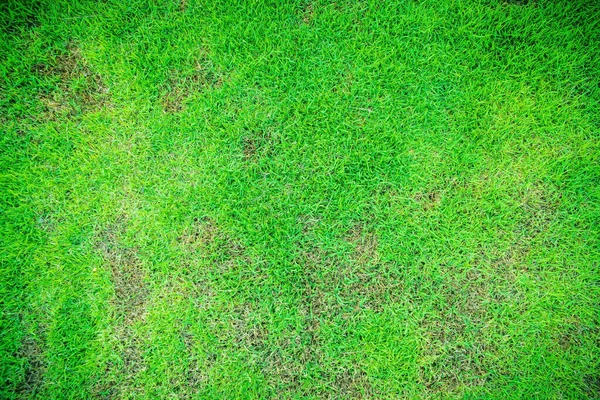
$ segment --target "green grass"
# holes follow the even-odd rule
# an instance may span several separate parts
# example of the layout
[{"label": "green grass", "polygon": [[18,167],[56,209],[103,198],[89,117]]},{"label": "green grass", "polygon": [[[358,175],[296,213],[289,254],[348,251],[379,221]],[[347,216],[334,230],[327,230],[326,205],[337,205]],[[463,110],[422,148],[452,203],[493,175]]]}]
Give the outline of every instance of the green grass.
[{"label": "green grass", "polygon": [[600,398],[600,3],[595,0],[454,0],[235,2],[139,0],[120,1],[8,0],[0,4],[0,375],[1,398],[341,398],[540,398],[569,399]]}]

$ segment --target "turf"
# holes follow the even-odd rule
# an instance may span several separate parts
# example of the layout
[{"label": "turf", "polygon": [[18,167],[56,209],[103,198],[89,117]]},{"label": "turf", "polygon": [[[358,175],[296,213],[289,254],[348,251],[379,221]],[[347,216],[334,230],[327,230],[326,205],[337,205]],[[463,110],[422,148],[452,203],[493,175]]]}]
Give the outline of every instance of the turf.
[{"label": "turf", "polygon": [[232,2],[140,0],[119,1],[7,0],[0,5],[0,306],[0,398],[486,398],[599,398],[600,388],[600,3],[595,0],[461,0]]}]

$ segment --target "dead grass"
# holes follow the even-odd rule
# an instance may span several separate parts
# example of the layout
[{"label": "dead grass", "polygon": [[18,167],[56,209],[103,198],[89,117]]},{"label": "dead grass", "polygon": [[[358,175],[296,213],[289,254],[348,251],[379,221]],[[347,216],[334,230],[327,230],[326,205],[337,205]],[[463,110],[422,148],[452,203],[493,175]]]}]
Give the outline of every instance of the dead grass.
[{"label": "dead grass", "polygon": [[243,260],[247,262],[244,246],[240,243],[232,238],[225,232],[219,228],[214,220],[208,217],[202,218],[195,218],[193,224],[180,235],[177,240],[190,257],[195,257],[206,258],[211,253],[219,256],[212,260],[214,266],[218,266],[220,272],[227,272],[234,268],[236,264]]},{"label": "dead grass", "polygon": [[371,398],[375,398],[375,392],[368,379],[368,377],[364,371],[358,368],[343,368],[335,377],[334,382],[334,386],[336,394],[335,398],[356,399]]},{"label": "dead grass", "polygon": [[123,378],[115,390],[120,393],[130,390],[129,386],[136,375],[147,367],[142,354],[140,338],[134,333],[134,325],[144,320],[146,313],[146,304],[149,294],[149,290],[145,282],[146,274],[144,269],[135,249],[129,248],[122,245],[119,240],[121,231],[118,226],[107,229],[100,235],[95,248],[100,252],[110,268],[113,285],[115,293],[113,303],[116,315],[115,319],[114,334],[123,364],[122,369],[112,364],[111,368],[118,369],[117,373]]},{"label": "dead grass", "polygon": [[242,140],[242,152],[246,161],[256,161],[261,157],[268,157],[274,154],[276,147],[279,143],[279,139],[275,136],[271,130],[267,129],[246,129],[246,132]]},{"label": "dead grass", "polygon": [[25,376],[21,384],[16,392],[25,397],[33,397],[43,383],[43,378],[47,368],[47,364],[45,360],[43,348],[41,344],[46,340],[41,340],[29,335],[22,340],[20,349],[19,350],[19,357],[26,360]]},{"label": "dead grass", "polygon": [[378,249],[379,247],[379,243],[377,235],[373,232],[366,231],[364,224],[358,223],[352,227],[347,237],[347,241],[351,243],[355,246],[353,259],[359,264],[363,265],[368,264],[376,264],[380,262],[380,257]]},{"label": "dead grass", "polygon": [[472,306],[466,306],[462,304],[451,304],[438,311],[437,317],[427,317],[420,323],[425,336],[422,353],[424,361],[420,374],[420,380],[431,394],[460,394],[461,388],[485,385],[486,380],[486,372],[485,361],[486,353],[495,351],[493,346],[481,331],[485,326],[485,322],[481,320],[483,315]]},{"label": "dead grass", "polygon": [[185,398],[193,398],[198,391],[208,380],[208,371],[212,368],[214,360],[199,360],[194,349],[195,339],[192,333],[183,329],[181,335],[185,346],[187,358],[188,366],[186,370],[185,385],[183,392],[188,394]]},{"label": "dead grass", "polygon": [[66,52],[58,56],[51,65],[38,64],[33,67],[33,71],[39,75],[48,77],[57,81],[55,90],[48,94],[43,95],[39,98],[46,107],[45,117],[55,119],[61,116],[73,117],[83,112],[88,112],[110,105],[109,89],[105,84],[101,76],[91,70],[77,46],[71,45]]},{"label": "dead grass", "polygon": [[588,393],[591,398],[596,398],[600,397],[600,374],[596,375],[586,375],[584,378],[584,386],[586,389],[587,395]]},{"label": "dead grass", "polygon": [[427,192],[423,193],[418,191],[413,197],[415,201],[421,205],[424,211],[429,211],[434,209],[438,207],[441,203],[441,194],[438,190],[434,190]]},{"label": "dead grass", "polygon": [[187,250],[197,250],[209,246],[213,244],[218,234],[218,230],[214,220],[208,217],[202,218],[195,218],[191,227],[185,229],[183,233],[177,239]]},{"label": "dead grass", "polygon": [[301,13],[302,23],[306,25],[310,24],[314,17],[314,5],[311,1],[302,9]]},{"label": "dead grass", "polygon": [[163,89],[162,103],[163,109],[166,113],[178,113],[184,110],[186,99],[190,97],[195,93],[199,93],[208,90],[221,88],[223,81],[223,75],[208,56],[208,50],[202,49],[199,57],[191,71],[173,70]]}]

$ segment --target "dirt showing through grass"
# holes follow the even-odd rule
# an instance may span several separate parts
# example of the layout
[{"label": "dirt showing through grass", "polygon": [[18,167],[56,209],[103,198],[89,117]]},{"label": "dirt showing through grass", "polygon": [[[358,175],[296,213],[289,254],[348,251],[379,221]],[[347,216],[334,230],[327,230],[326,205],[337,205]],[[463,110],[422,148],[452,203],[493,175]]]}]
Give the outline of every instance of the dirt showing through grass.
[{"label": "dirt showing through grass", "polygon": [[34,72],[55,82],[55,90],[41,96],[41,101],[46,107],[46,114],[51,120],[62,116],[73,117],[81,113],[99,109],[110,104],[109,89],[99,74],[92,71],[89,65],[83,57],[80,48],[73,44],[64,52],[57,56],[51,64],[36,64],[33,68]]},{"label": "dirt showing through grass", "polygon": [[149,290],[145,281],[146,273],[135,249],[124,246],[119,239],[122,233],[118,227],[112,227],[103,232],[96,243],[96,247],[110,268],[111,276],[115,294],[113,304],[115,312],[113,329],[123,366],[111,365],[111,371],[106,371],[112,376],[118,376],[120,381],[111,383],[115,387],[102,388],[102,391],[114,391],[121,393],[131,390],[130,386],[135,377],[140,371],[145,370],[147,366],[142,354],[141,342],[135,331],[135,325],[143,321],[146,313],[146,306]]},{"label": "dirt showing through grass", "polygon": [[25,377],[18,389],[17,392],[25,397],[34,397],[40,389],[43,382],[43,377],[47,369],[47,364],[44,353],[44,350],[41,343],[45,342],[42,338],[38,338],[28,335],[22,340],[20,349],[19,350],[19,356],[26,360]]},{"label": "dirt showing through grass", "polygon": [[[195,62],[192,67],[186,70],[182,69],[176,69],[172,70],[168,79],[163,87],[162,104],[163,108],[166,113],[177,113],[183,111],[185,107],[186,100],[195,94],[212,89],[217,89],[223,85],[223,75],[207,54],[208,50],[202,49],[200,57]],[[182,2],[182,7],[185,7],[185,2]]]}]

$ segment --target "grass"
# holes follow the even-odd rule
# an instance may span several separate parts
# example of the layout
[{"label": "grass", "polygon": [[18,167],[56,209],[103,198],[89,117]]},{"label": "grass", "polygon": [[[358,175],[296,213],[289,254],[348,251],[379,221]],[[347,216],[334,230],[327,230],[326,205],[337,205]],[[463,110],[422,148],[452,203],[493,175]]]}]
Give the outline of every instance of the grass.
[{"label": "grass", "polygon": [[594,0],[491,0],[220,2],[187,0],[27,1],[7,0],[0,5],[0,269],[0,398],[541,398],[600,398],[600,3]]}]

